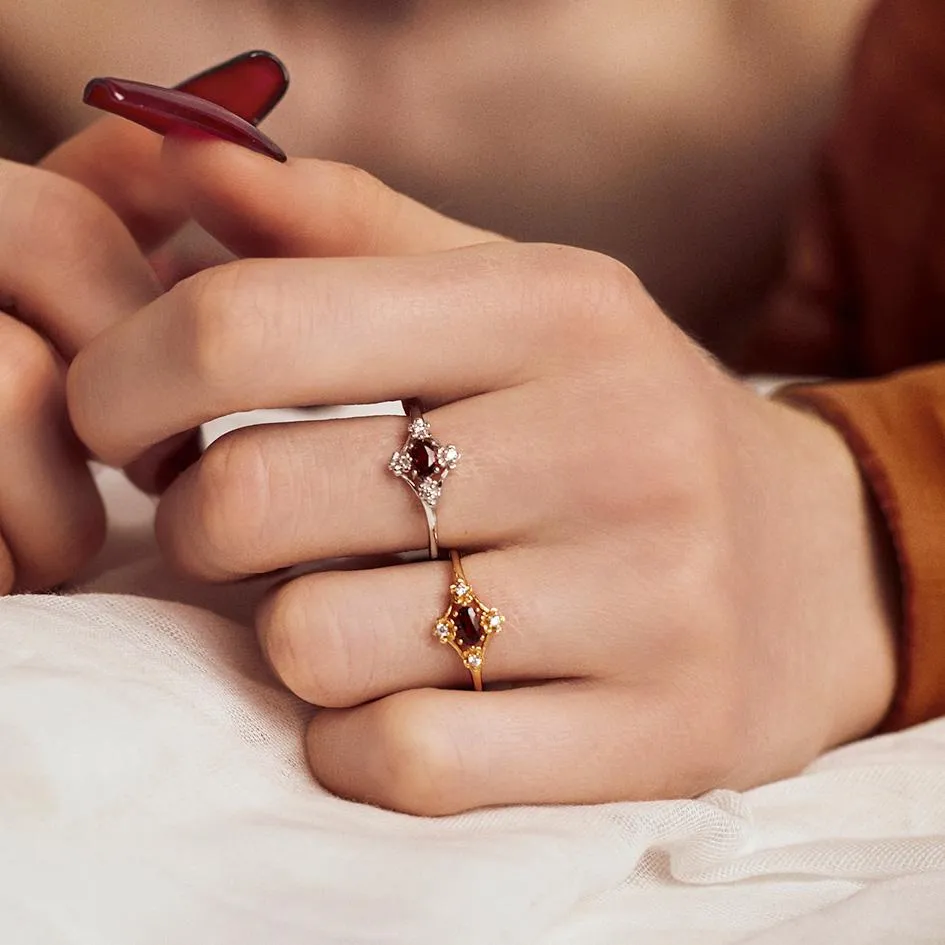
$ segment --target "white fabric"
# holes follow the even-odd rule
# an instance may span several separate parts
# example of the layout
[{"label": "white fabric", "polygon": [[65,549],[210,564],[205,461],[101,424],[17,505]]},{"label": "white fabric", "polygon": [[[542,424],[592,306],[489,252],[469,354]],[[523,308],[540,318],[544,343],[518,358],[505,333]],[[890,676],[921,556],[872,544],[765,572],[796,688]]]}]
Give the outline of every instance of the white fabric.
[{"label": "white fabric", "polygon": [[337,800],[312,782],[300,743],[309,709],[270,684],[248,625],[260,585],[208,590],[175,581],[163,570],[150,539],[151,504],[111,472],[101,475],[113,516],[113,539],[84,586],[69,596],[21,597],[0,600],[0,944],[9,945],[307,945],[382,942],[408,945],[661,943],[945,943],[945,721],[852,746],[820,759],[804,776],[741,794],[720,791],[696,801],[575,808],[493,810],[445,820],[411,818]]}]

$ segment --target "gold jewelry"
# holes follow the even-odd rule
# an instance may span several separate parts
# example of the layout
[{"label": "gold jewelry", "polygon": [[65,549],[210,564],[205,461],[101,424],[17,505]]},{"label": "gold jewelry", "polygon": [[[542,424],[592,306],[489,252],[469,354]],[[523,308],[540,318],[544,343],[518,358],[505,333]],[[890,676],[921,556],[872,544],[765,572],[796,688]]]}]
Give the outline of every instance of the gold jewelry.
[{"label": "gold jewelry", "polygon": [[453,571],[453,582],[450,586],[450,598],[447,610],[436,622],[433,632],[435,637],[441,644],[448,645],[459,655],[470,674],[475,691],[482,691],[482,670],[486,649],[490,639],[502,629],[505,619],[496,609],[488,607],[473,592],[466,578],[458,551],[451,550],[450,555]]},{"label": "gold jewelry", "polygon": [[439,555],[436,508],[441,496],[443,482],[451,470],[455,468],[460,458],[460,453],[454,445],[442,445],[432,436],[429,424],[423,416],[420,402],[414,399],[403,402],[409,421],[407,438],[403,446],[393,454],[388,465],[394,475],[404,480],[418,498],[424,511],[428,530],[428,546],[430,558],[435,560]]}]

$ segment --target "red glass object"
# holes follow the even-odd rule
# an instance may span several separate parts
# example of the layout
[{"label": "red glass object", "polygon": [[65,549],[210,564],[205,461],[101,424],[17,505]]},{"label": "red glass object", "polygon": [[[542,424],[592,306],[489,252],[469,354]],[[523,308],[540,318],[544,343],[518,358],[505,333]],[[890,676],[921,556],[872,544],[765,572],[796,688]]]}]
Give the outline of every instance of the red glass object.
[{"label": "red glass object", "polygon": [[256,126],[268,116],[287,91],[289,83],[289,76],[285,66],[277,57],[266,51],[254,50],[215,66],[178,84],[175,88],[218,105]]},{"label": "red glass object", "polygon": [[280,147],[255,127],[280,101],[288,86],[288,74],[280,61],[270,54],[254,50],[187,80],[175,89],[109,77],[93,78],[86,86],[83,99],[89,105],[135,122],[159,134],[190,128],[248,148],[284,163],[286,156]]}]

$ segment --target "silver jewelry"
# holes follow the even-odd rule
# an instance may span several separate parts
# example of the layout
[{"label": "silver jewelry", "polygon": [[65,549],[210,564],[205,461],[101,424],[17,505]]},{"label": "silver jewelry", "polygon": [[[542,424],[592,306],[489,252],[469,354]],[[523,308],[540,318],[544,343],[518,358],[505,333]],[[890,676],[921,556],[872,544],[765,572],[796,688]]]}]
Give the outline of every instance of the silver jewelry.
[{"label": "silver jewelry", "polygon": [[403,403],[409,421],[407,438],[403,446],[393,454],[389,463],[389,468],[393,474],[406,482],[420,501],[427,520],[429,553],[432,560],[439,556],[439,545],[437,531],[437,506],[442,493],[442,485],[449,472],[456,466],[462,454],[452,445],[442,445],[432,436],[429,424],[423,416],[420,401],[408,400]]}]

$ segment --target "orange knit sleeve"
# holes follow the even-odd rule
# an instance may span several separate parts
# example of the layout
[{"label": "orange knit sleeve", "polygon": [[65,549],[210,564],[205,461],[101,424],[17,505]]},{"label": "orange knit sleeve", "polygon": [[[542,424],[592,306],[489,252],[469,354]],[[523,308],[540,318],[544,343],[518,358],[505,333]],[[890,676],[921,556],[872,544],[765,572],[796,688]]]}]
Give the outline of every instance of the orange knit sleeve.
[{"label": "orange knit sleeve", "polygon": [[911,370],[876,380],[795,386],[781,392],[782,399],[810,406],[844,435],[886,519],[898,560],[903,594],[899,682],[895,699],[883,729],[899,729],[945,714],[945,363]]}]

